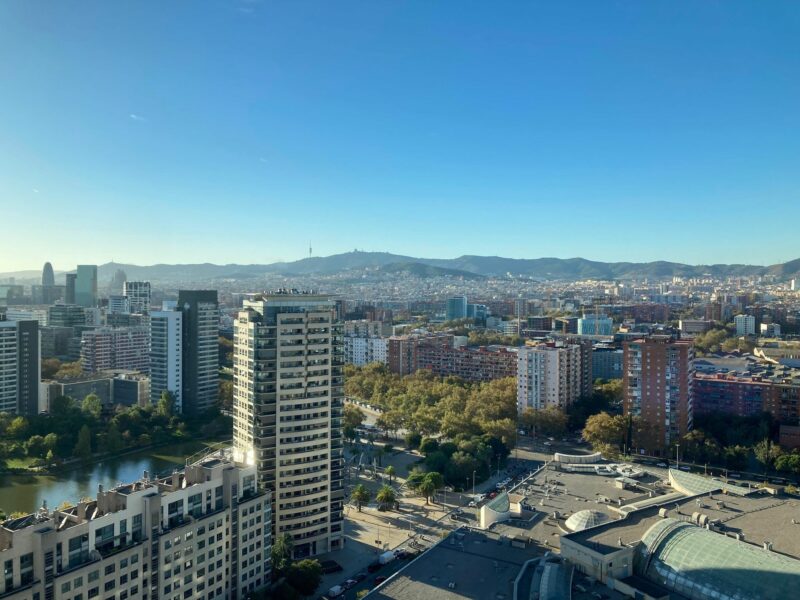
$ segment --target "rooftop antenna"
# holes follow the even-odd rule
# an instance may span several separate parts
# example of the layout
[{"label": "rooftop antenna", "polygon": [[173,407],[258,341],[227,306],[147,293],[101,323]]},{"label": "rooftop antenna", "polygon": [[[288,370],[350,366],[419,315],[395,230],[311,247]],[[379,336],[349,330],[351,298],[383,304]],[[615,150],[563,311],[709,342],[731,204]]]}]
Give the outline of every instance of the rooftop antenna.
[{"label": "rooftop antenna", "polygon": [[309,258],[313,257],[312,256],[312,246],[310,241],[309,243]]}]

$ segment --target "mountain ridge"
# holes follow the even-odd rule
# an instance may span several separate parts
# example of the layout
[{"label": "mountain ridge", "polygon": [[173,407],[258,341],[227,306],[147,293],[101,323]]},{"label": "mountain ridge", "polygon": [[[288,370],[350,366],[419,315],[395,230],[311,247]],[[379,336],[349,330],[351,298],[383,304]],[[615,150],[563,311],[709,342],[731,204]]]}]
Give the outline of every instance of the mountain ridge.
[{"label": "mountain ridge", "polygon": [[[219,264],[210,263],[174,264],[161,263],[147,266],[111,262],[99,266],[98,278],[101,282],[110,280],[117,268],[124,270],[129,280],[143,279],[157,281],[197,281],[219,279],[243,279],[270,275],[275,276],[331,275],[343,272],[365,270],[401,271],[421,276],[488,277],[520,276],[547,280],[564,279],[591,279],[620,280],[640,278],[699,277],[706,275],[717,277],[771,275],[784,278],[800,274],[800,259],[766,266],[737,264],[692,265],[668,261],[634,262],[611,262],[595,261],[579,257],[569,258],[544,257],[531,259],[520,259],[495,256],[463,255],[452,259],[420,258],[383,252],[354,251],[322,257],[308,257],[295,261],[264,264]],[[36,271],[0,272],[0,277],[30,278]]]}]

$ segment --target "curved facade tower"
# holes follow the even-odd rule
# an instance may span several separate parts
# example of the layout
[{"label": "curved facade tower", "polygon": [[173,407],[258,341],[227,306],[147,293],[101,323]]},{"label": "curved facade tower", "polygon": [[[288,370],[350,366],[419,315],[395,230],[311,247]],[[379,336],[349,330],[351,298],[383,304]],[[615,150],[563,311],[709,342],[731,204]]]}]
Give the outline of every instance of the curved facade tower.
[{"label": "curved facade tower", "polygon": [[50,262],[45,262],[42,273],[42,286],[51,286],[55,285],[54,273],[53,268]]}]

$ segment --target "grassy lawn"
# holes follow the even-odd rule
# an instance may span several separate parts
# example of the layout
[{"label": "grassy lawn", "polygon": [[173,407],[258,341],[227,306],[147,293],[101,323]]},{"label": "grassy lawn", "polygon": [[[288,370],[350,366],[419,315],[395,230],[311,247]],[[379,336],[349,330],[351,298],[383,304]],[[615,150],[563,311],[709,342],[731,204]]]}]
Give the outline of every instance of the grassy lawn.
[{"label": "grassy lawn", "polygon": [[5,461],[8,468],[27,468],[33,459],[25,457],[26,458],[9,458]]}]

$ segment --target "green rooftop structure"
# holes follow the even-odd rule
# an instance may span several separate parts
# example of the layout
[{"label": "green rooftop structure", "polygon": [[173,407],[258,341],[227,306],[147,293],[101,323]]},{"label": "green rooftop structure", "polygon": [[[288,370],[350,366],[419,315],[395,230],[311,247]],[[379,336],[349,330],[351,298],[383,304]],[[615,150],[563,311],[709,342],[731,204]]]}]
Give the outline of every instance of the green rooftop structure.
[{"label": "green rooftop structure", "polygon": [[680,520],[665,518],[652,525],[644,535],[634,560],[635,572],[671,591],[694,600],[742,600],[746,599],[781,600],[800,597],[800,561],[762,547],[726,536]]}]

